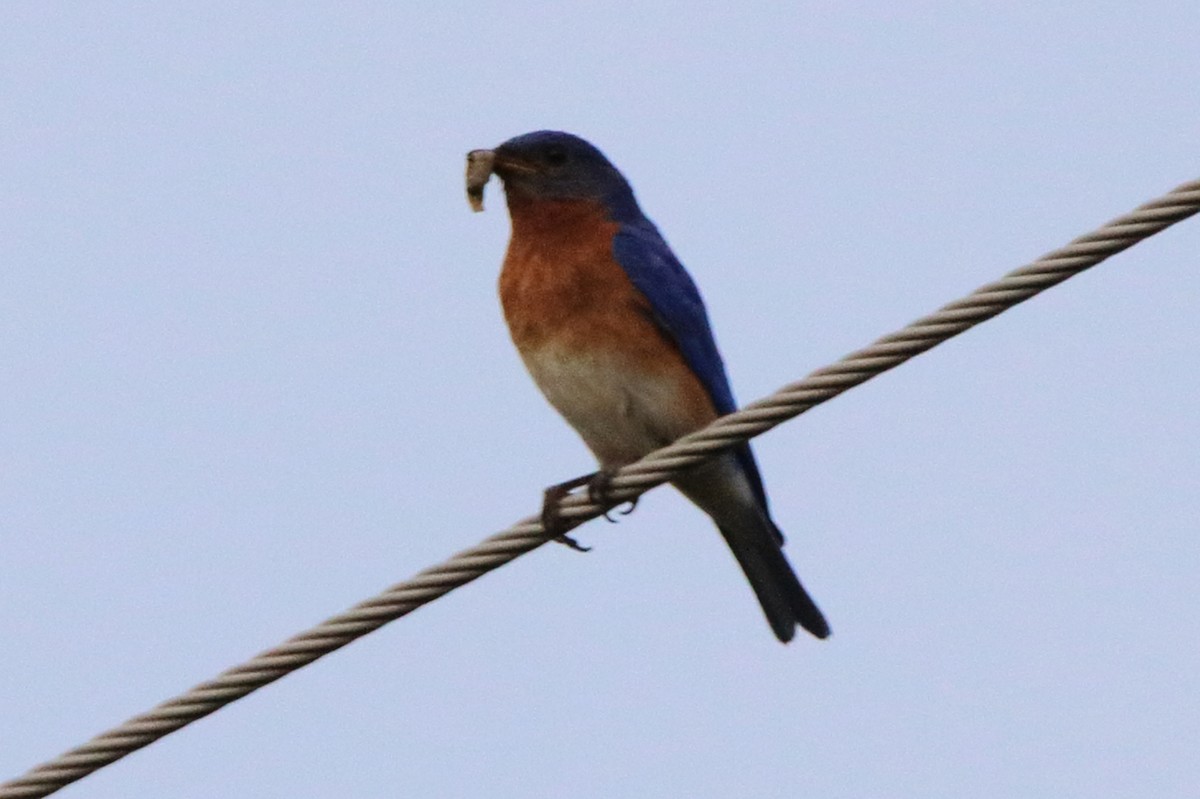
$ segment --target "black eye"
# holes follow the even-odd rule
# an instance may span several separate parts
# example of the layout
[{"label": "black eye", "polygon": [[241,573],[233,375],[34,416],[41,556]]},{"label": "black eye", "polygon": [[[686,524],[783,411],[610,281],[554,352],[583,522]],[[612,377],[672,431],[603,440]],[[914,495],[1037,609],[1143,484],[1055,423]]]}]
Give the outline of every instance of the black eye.
[{"label": "black eye", "polygon": [[560,145],[555,144],[547,147],[544,154],[545,159],[548,164],[552,166],[561,166],[567,161],[568,156],[566,149]]}]

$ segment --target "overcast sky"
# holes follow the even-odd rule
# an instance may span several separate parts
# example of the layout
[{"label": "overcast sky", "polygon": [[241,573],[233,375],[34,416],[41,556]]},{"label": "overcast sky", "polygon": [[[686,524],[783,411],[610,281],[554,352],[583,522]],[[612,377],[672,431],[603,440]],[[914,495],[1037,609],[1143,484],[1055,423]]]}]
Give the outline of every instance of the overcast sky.
[{"label": "overcast sky", "polygon": [[[0,14],[0,780],[7,779],[537,510],[543,486],[592,469],[590,454],[537,393],[509,342],[494,291],[509,224],[496,184],[483,215],[470,214],[461,186],[464,152],[547,126],[582,134],[611,156],[702,288],[738,397],[751,401],[1200,174],[1200,10],[1195,3],[872,3],[608,4],[5,2]],[[1200,268],[1200,220],[1191,220],[760,439],[755,444],[789,555],[835,629],[831,640],[776,643],[728,551],[705,516],[669,490],[656,490],[616,527],[596,521],[578,531],[590,555],[550,545],[62,792],[77,797],[1091,797],[1192,795],[1200,781],[1200,535]]]}]

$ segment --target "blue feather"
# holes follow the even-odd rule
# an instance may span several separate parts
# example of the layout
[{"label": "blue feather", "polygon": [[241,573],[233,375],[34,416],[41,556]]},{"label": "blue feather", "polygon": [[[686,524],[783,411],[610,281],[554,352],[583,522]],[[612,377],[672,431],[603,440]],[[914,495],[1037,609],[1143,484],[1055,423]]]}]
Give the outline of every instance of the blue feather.
[{"label": "blue feather", "polygon": [[[634,285],[649,301],[658,327],[673,340],[691,369],[704,386],[717,412],[722,415],[733,412],[737,407],[723,362],[716,345],[703,301],[694,282],[652,222],[639,214],[640,219],[623,221],[613,240],[613,256]],[[740,445],[733,450],[763,507],[767,502],[759,470],[748,445]]]}]

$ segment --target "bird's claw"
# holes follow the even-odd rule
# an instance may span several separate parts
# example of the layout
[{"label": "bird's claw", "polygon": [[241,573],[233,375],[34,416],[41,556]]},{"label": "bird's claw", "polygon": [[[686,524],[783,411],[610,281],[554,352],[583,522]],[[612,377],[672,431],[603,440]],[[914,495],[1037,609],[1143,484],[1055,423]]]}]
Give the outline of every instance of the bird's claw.
[{"label": "bird's claw", "polygon": [[[611,504],[612,483],[614,472],[606,470],[601,470],[594,473],[586,475],[551,486],[545,490],[541,518],[543,529],[548,533],[554,533],[564,528],[564,521],[560,513],[560,502],[574,489],[585,486],[589,502],[598,505],[607,506]],[[583,546],[564,532],[555,535],[554,540],[580,552],[590,551],[590,547]],[[629,501],[628,506],[617,510],[620,515],[629,515],[637,507],[637,498]],[[617,521],[610,516],[611,508],[603,512],[603,517],[612,524]]]},{"label": "bird's claw", "polygon": [[[586,483],[588,499],[594,504],[608,506],[612,501],[612,482],[615,471],[601,470],[590,476]],[[637,497],[629,501],[627,509],[616,509],[619,514],[625,516],[633,512],[637,504]],[[617,523],[609,514],[614,509],[610,508],[602,513],[603,518],[610,523]]]},{"label": "bird's claw", "polygon": [[[543,528],[548,534],[564,528],[564,521],[560,513],[560,502],[572,489],[584,484],[593,476],[586,475],[551,486],[545,490],[541,518]],[[555,536],[553,540],[579,552],[588,552],[591,548],[580,544],[575,539],[563,532]]]},{"label": "bird's claw", "polygon": [[591,551],[592,547],[586,546],[581,544],[574,538],[566,534],[557,535],[553,540],[556,542],[564,545],[575,551],[585,553]]}]

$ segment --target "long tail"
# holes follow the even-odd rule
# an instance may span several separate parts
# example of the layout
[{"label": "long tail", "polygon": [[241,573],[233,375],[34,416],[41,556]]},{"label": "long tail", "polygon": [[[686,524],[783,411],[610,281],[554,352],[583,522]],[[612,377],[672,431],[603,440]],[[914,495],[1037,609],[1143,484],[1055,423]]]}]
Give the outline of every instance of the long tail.
[{"label": "long tail", "polygon": [[769,623],[779,640],[786,643],[792,639],[797,624],[819,639],[829,637],[831,630],[825,618],[803,586],[784,555],[780,543],[783,538],[765,513],[736,526],[723,526],[719,528],[755,593]]}]

